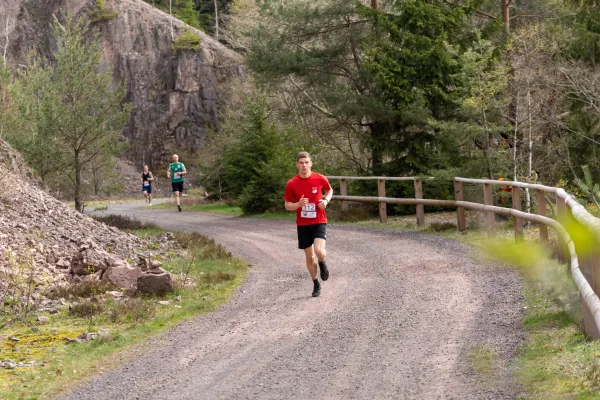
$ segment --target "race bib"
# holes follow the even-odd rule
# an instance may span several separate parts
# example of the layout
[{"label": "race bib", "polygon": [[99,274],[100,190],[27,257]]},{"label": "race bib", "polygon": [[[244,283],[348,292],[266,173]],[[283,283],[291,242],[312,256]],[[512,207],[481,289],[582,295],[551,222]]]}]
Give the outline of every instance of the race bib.
[{"label": "race bib", "polygon": [[308,203],[308,204],[302,207],[301,216],[303,218],[315,218],[317,217],[316,208],[316,204],[314,203]]},{"label": "race bib", "polygon": [[175,179],[179,179],[181,177],[181,173],[179,172],[175,172],[175,173],[174,175]]},{"label": "race bib", "polygon": [[149,181],[145,181],[142,183],[144,184],[142,185],[146,187],[149,186]]}]

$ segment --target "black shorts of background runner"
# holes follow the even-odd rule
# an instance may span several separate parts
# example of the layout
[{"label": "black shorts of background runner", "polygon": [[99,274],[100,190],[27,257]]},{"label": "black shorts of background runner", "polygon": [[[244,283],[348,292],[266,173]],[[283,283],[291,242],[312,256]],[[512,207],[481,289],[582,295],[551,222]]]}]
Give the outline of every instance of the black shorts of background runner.
[{"label": "black shorts of background runner", "polygon": [[148,193],[148,194],[152,194],[152,186],[150,185],[146,186],[142,186],[142,191]]},{"label": "black shorts of background runner", "polygon": [[174,192],[178,192],[182,193],[183,191],[183,183],[185,182],[172,182],[172,191]]},{"label": "black shorts of background runner", "polygon": [[308,248],[313,245],[314,239],[319,238],[326,240],[326,223],[316,224],[309,225],[297,226],[298,238],[298,243],[299,249],[304,249]]}]

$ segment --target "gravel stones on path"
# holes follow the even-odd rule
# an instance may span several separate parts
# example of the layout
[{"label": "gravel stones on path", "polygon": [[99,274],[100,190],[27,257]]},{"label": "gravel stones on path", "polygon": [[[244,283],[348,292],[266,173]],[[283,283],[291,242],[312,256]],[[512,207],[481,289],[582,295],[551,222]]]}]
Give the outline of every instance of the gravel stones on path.
[{"label": "gravel stones on path", "polygon": [[[328,262],[332,277],[324,283],[321,298],[310,298],[312,284],[307,276],[302,252],[296,249],[296,231],[292,221],[274,221],[196,213],[177,213],[170,210],[138,210],[126,205],[116,211],[145,220],[157,222],[172,230],[196,231],[213,238],[235,254],[253,265],[248,278],[230,302],[214,312],[184,323],[147,345],[142,355],[111,372],[98,376],[69,394],[64,399],[200,399],[514,399],[521,390],[512,377],[514,353],[523,339],[520,282],[516,272],[501,266],[483,263],[468,246],[437,237],[375,229],[328,226]],[[493,356],[493,375],[483,377],[469,361],[473,350],[486,347]]]}]

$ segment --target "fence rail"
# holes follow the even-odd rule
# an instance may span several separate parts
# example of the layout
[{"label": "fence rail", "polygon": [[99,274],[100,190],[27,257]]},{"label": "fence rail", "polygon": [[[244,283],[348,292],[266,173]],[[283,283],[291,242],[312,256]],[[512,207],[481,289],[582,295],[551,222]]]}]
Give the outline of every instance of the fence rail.
[{"label": "fence rail", "polygon": [[[540,228],[540,240],[544,243],[548,242],[548,227],[553,228],[562,242],[565,253],[564,257],[569,259],[569,265],[572,277],[581,295],[584,319],[584,327],[586,334],[595,339],[600,339],[600,255],[600,220],[587,212],[584,207],[563,189],[536,184],[510,181],[502,181],[454,177],[455,200],[423,199],[422,182],[434,178],[400,177],[369,177],[329,176],[329,180],[336,179],[340,180],[340,195],[334,195],[333,199],[342,201],[342,209],[347,209],[349,202],[378,203],[381,223],[387,222],[387,204],[401,204],[416,205],[417,225],[424,225],[424,206],[454,207],[457,211],[457,226],[461,232],[467,229],[465,210],[485,212],[488,234],[492,238],[495,234],[495,214],[510,216],[514,218],[515,240],[523,240],[523,220],[538,223]],[[594,235],[594,242],[590,250],[576,252],[575,244],[566,229],[560,221],[568,221],[573,219]],[[414,198],[386,198],[385,181],[414,181]],[[378,180],[378,196],[348,196],[348,184],[349,180]],[[511,187],[512,208],[494,206],[493,201],[493,186]],[[463,184],[483,185],[484,204],[464,201]],[[521,210],[521,188],[535,193],[537,213],[533,214]],[[556,195],[556,220],[546,216],[547,194]]]}]

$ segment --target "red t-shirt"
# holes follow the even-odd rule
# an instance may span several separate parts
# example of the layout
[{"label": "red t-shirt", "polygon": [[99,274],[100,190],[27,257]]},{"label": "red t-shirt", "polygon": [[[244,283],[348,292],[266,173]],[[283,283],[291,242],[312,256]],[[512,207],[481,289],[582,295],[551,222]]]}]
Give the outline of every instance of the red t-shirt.
[{"label": "red t-shirt", "polygon": [[318,207],[319,202],[323,197],[323,190],[327,191],[332,190],[328,180],[325,176],[312,171],[308,178],[303,178],[297,175],[288,181],[285,191],[284,200],[287,202],[298,202],[303,195],[310,202],[304,207],[300,208],[296,211],[297,217],[296,221],[298,226],[327,223],[325,210]]}]

